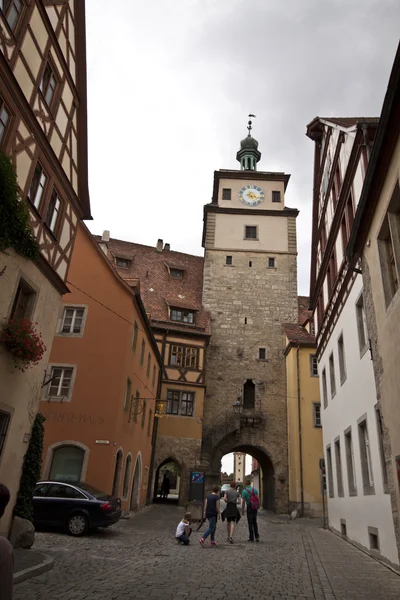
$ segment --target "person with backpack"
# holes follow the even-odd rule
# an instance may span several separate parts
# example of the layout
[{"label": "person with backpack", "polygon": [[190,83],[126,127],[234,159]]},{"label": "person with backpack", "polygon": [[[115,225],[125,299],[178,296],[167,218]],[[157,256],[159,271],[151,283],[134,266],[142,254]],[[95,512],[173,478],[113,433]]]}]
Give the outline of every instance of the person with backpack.
[{"label": "person with backpack", "polygon": [[259,536],[257,520],[257,515],[260,504],[258,490],[252,485],[250,480],[246,480],[246,486],[243,490],[242,495],[242,515],[244,515],[244,509],[246,505],[247,516],[249,531],[249,537],[248,542],[259,542]]}]

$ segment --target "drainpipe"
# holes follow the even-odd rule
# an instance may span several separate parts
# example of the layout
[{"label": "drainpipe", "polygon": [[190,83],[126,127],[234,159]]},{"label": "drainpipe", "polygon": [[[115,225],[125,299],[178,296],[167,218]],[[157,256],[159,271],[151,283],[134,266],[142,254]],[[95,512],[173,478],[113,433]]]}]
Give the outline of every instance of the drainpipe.
[{"label": "drainpipe", "polygon": [[[154,419],[154,423],[152,435],[152,450],[150,464],[149,475],[149,479],[150,485],[148,485],[146,499],[146,505],[150,505],[150,497],[153,492],[154,495],[153,482],[153,477],[155,454],[157,437],[158,427],[158,418],[155,414]],[[159,374],[156,398],[160,398],[161,394],[165,357],[166,341],[166,336],[168,332],[163,336],[162,349],[161,356],[162,362]]]},{"label": "drainpipe", "polygon": [[301,503],[300,516],[303,517],[304,515],[304,496],[303,473],[303,459],[302,436],[301,409],[300,379],[299,353],[300,348],[297,344],[296,358],[297,368],[297,384],[298,406],[298,416],[299,438],[299,449],[300,471],[300,483]]}]

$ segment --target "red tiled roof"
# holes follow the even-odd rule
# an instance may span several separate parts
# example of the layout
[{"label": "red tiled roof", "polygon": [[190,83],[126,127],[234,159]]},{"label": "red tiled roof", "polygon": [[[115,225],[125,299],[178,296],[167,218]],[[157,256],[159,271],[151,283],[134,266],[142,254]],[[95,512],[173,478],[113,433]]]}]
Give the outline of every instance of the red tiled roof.
[{"label": "red tiled roof", "polygon": [[[204,263],[203,257],[167,250],[158,251],[153,247],[143,245],[111,238],[108,242],[101,242],[107,244],[109,250],[113,255],[131,259],[128,268],[114,267],[122,278],[128,283],[136,279],[140,279],[140,293],[151,323],[153,327],[210,335],[210,318],[208,313],[202,306],[203,267]],[[195,321],[194,325],[170,321],[168,306],[183,308],[188,308],[195,311]],[[181,279],[171,277],[168,270],[167,265],[185,271]],[[94,236],[98,243],[102,240],[100,236]]]},{"label": "red tiled roof", "polygon": [[300,325],[304,325],[307,321],[311,319],[312,315],[312,311],[309,310],[309,297],[303,296],[298,296],[298,308],[299,312],[298,317],[298,321]]},{"label": "red tiled roof", "polygon": [[296,324],[285,324],[283,327],[290,344],[291,343],[303,345],[316,345],[315,337],[308,332],[303,326]]}]

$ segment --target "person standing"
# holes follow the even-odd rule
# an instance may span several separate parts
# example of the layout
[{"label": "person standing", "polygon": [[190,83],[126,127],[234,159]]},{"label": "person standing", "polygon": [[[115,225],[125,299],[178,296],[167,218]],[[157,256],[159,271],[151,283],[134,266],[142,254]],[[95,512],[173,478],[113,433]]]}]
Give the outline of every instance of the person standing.
[{"label": "person standing", "polygon": [[166,499],[167,499],[170,492],[170,480],[168,476],[168,472],[167,471],[164,475],[161,487],[161,498]]},{"label": "person standing", "polygon": [[225,509],[222,514],[222,519],[227,518],[227,526],[228,542],[234,543],[233,537],[235,525],[240,519],[240,515],[238,510],[237,505],[239,494],[235,487],[235,482],[231,482],[230,487],[224,495],[224,499],[227,504]]},{"label": "person standing", "polygon": [[249,537],[248,542],[259,542],[259,536],[257,519],[257,515],[260,504],[258,490],[252,486],[250,480],[246,480],[246,486],[242,493],[242,515],[244,515],[244,509],[246,505],[248,525],[249,531]]},{"label": "person standing", "polygon": [[220,515],[220,501],[219,486],[214,486],[212,493],[207,496],[205,504],[205,518],[207,518],[209,522],[209,525],[203,536],[198,542],[205,548],[205,541],[209,535],[211,538],[211,546],[217,546],[215,539],[215,535],[217,520]]},{"label": "person standing", "polygon": [[[0,596],[1,600],[12,600],[13,594],[14,555],[14,553],[11,543],[5,538],[0,536]],[[8,488],[0,483],[0,518],[2,517],[10,498],[10,494]]]}]

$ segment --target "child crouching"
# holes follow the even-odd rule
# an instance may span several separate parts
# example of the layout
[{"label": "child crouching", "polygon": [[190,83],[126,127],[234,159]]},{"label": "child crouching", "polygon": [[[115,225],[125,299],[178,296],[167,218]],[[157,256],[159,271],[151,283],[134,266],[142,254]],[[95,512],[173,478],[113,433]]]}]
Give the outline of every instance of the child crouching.
[{"label": "child crouching", "polygon": [[177,527],[175,537],[177,541],[185,545],[190,545],[190,540],[189,538],[192,532],[192,528],[190,527],[192,518],[190,511],[189,513],[185,513],[184,517],[179,523]]}]

